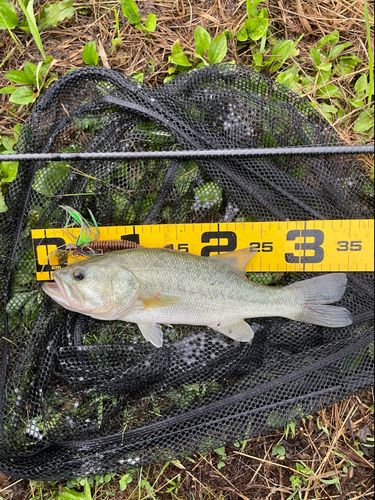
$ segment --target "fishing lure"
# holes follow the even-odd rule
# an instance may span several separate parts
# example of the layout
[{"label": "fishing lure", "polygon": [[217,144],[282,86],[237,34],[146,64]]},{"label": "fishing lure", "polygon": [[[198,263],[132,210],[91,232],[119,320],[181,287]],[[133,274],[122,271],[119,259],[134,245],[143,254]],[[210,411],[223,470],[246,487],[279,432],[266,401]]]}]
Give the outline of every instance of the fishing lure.
[{"label": "fishing lure", "polygon": [[[62,245],[46,256],[45,266],[51,257],[55,257],[60,265],[67,263],[69,255],[73,257],[89,257],[106,253],[110,251],[139,247],[137,243],[131,241],[123,240],[119,241],[115,240],[107,240],[97,241],[100,235],[97,222],[92,212],[88,209],[92,222],[88,221],[76,210],[69,206],[62,205],[58,206],[67,212],[68,218],[64,228],[74,242]],[[77,237],[69,230],[78,225],[80,231]]]}]

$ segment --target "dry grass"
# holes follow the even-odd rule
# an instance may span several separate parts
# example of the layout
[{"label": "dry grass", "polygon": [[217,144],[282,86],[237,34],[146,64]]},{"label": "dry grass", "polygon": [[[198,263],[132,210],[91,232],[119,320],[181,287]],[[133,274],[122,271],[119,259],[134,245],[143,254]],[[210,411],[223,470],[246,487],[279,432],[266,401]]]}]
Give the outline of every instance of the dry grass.
[{"label": "dry grass", "polygon": [[[214,451],[205,456],[193,457],[194,462],[172,463],[167,467],[153,466],[139,473],[152,485],[152,492],[142,489],[136,475],[124,493],[118,490],[118,478],[101,488],[95,488],[94,499],[109,498],[109,492],[115,500],[132,498],[252,500],[259,499],[285,500],[293,494],[290,478],[296,474],[296,464],[303,462],[314,472],[309,476],[298,475],[306,480],[297,499],[310,500],[364,500],[373,496],[373,476],[374,460],[373,451],[361,443],[374,434],[373,409],[373,391],[367,391],[332,406],[300,424],[295,437],[286,439],[282,430],[248,441],[243,450],[228,448],[224,468],[217,468],[220,458]],[[112,50],[111,40],[117,37],[113,9],[119,5],[116,0],[78,0],[73,5],[80,8],[70,21],[42,32],[41,37],[46,54],[54,56],[55,62],[51,70],[60,76],[70,69],[83,66],[82,52],[85,42],[97,40],[101,65],[128,74],[138,71],[143,71],[145,82],[151,85],[161,84],[168,73],[168,58],[173,44],[178,37],[183,49],[188,51],[193,49],[194,29],[199,25],[205,27],[213,37],[225,30],[236,31],[246,17],[246,0],[138,0],[141,12],[145,16],[152,11],[158,17],[157,31],[148,37],[121,18],[122,47]],[[349,41],[352,45],[347,52],[355,55],[363,61],[350,76],[336,77],[333,83],[339,86],[345,100],[353,94],[353,83],[360,74],[369,70],[362,0],[270,0],[264,3],[268,8],[276,39],[297,39],[304,32],[304,37],[299,44],[300,53],[290,64],[296,63],[306,72],[312,63],[309,50],[320,38],[336,29],[340,32],[340,43]],[[0,499],[10,500],[56,498],[56,491],[48,485],[30,488],[28,481],[9,478],[0,473]],[[18,29],[14,30],[22,45],[23,55],[16,49],[1,67],[0,88],[10,83],[4,76],[7,71],[23,68],[26,61],[38,63],[41,57],[31,37]],[[0,134],[12,134],[12,126],[25,121],[31,110],[26,106],[10,106],[8,96],[0,94]],[[250,65],[252,61],[250,44],[238,45],[233,37],[228,43],[227,59]],[[349,117],[338,121],[333,125],[347,144],[357,142],[357,136],[353,130],[353,122]],[[14,48],[14,43],[6,31],[0,33],[0,64]],[[282,459],[271,455],[273,447],[279,442],[286,448],[286,457]],[[334,485],[327,485],[321,481],[334,478],[339,478],[341,491]],[[362,163],[369,172],[372,165],[371,159],[364,157]],[[180,481],[175,492],[166,491],[178,477]],[[316,103],[316,88],[305,96]]]}]

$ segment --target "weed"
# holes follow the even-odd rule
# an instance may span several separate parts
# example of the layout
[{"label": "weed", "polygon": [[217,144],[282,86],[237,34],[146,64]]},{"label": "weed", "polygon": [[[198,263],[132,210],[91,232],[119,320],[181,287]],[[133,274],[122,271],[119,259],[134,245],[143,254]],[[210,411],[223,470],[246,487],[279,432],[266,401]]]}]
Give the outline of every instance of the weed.
[{"label": "weed", "polygon": [[53,56],[41,61],[36,65],[30,62],[25,62],[23,70],[16,70],[10,71],[5,74],[5,77],[12,82],[18,84],[23,84],[19,87],[15,87],[14,85],[7,86],[1,89],[0,93],[10,94],[10,102],[19,105],[32,104],[44,89],[49,87],[50,84],[57,79],[57,74],[51,73],[47,80],[47,77],[54,62]]},{"label": "weed", "polygon": [[194,67],[199,67],[220,62],[223,60],[227,52],[227,37],[225,33],[222,33],[212,40],[208,32],[202,27],[198,26],[194,31],[195,50],[191,52],[183,50],[180,44],[179,39],[175,41],[172,47],[172,55],[168,57],[168,62],[175,65],[168,69],[169,76],[164,79],[164,84],[175,77],[177,73],[185,72]]},{"label": "weed", "polygon": [[148,34],[155,31],[156,27],[157,21],[156,15],[152,13],[148,14],[144,26],[141,25],[142,16],[139,14],[139,10],[137,4],[132,0],[120,0],[124,16],[127,18],[130,24],[134,24],[136,28],[140,29],[144,33]]},{"label": "weed", "polygon": [[221,447],[214,450],[220,457],[221,459],[217,465],[217,468],[220,469],[225,466],[225,460],[227,459],[227,455],[225,449],[225,447]]}]

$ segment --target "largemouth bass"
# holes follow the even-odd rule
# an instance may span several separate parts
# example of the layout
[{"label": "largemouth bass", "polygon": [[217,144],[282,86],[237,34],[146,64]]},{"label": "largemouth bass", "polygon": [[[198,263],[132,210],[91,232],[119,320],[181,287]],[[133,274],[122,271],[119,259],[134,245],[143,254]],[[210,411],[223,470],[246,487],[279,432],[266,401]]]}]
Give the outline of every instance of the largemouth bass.
[{"label": "largemouth bass", "polygon": [[244,318],[279,316],[303,322],[332,327],[343,327],[352,324],[351,313],[346,308],[325,305],[339,300],[344,293],[347,279],[343,273],[325,275],[292,284],[285,287],[270,287],[248,281],[244,273],[247,264],[254,254],[247,248],[230,253],[207,257],[201,257],[188,253],[162,248],[136,248],[111,252],[105,255],[96,256],[54,272],[53,277],[56,283],[43,283],[43,290],[54,300],[67,309],[103,320],[120,320],[136,323],[146,339],[159,348],[162,344],[162,332],[160,324],[176,324],[205,325],[237,341],[248,342],[253,338],[254,333]]}]

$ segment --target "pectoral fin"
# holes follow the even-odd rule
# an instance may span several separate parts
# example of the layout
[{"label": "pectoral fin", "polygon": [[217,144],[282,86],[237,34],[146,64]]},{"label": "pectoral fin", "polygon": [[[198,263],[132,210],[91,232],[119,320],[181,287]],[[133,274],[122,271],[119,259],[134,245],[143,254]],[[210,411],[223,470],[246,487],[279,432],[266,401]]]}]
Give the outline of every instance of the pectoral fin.
[{"label": "pectoral fin", "polygon": [[174,297],[172,297],[155,295],[153,296],[145,297],[141,297],[141,301],[142,301],[144,305],[144,309],[157,308],[168,307],[170,306],[181,302],[181,299]]},{"label": "pectoral fin", "polygon": [[141,332],[145,338],[155,346],[159,348],[162,346],[163,340],[163,336],[161,328],[162,327],[158,324],[153,324],[149,323],[147,324],[138,324],[138,326],[141,331]]},{"label": "pectoral fin", "polygon": [[243,320],[240,320],[231,324],[227,324],[219,323],[221,324],[207,325],[214,330],[220,332],[236,341],[243,342],[248,342],[252,340],[254,336],[254,333],[250,325]]},{"label": "pectoral fin", "polygon": [[251,259],[258,251],[251,250],[249,246],[246,248],[242,249],[232,252],[211,256],[209,257],[212,259],[216,259],[224,262],[233,267],[242,273],[244,273],[248,263]]}]

